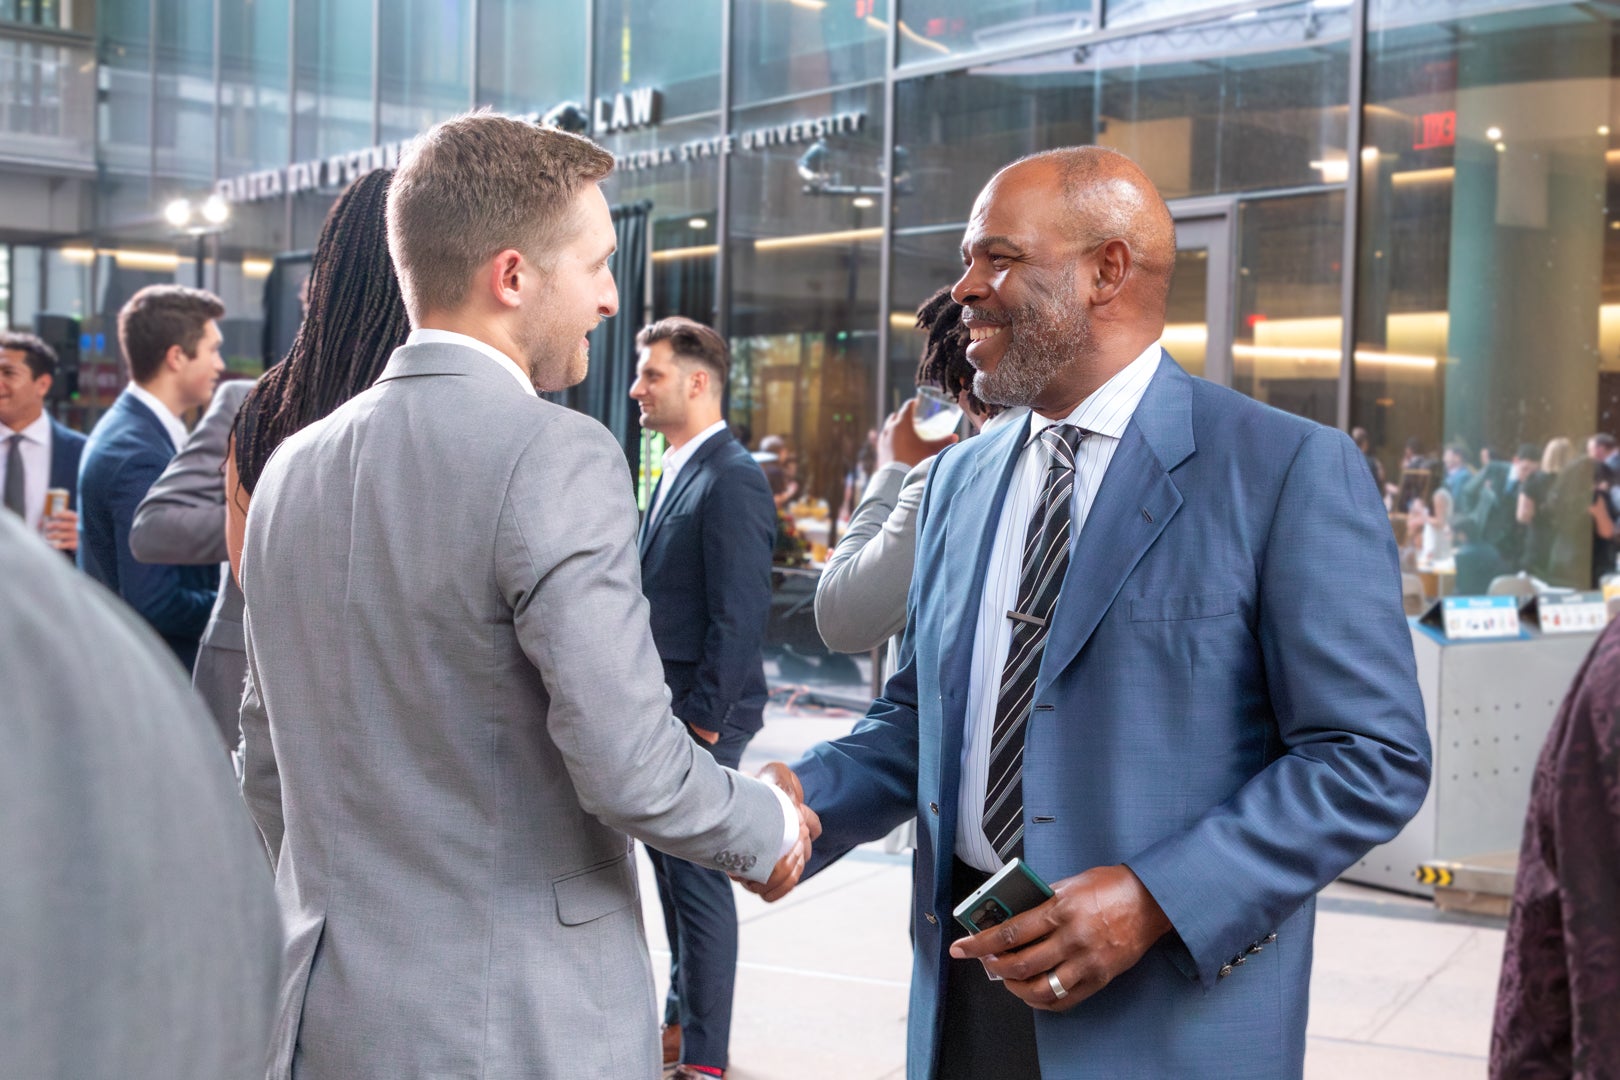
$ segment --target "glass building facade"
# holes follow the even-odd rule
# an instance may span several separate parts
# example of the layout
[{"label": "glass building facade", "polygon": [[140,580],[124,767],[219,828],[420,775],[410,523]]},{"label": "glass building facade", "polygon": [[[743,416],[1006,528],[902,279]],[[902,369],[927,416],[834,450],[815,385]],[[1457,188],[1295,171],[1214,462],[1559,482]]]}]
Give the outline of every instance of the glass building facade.
[{"label": "glass building facade", "polygon": [[[874,428],[910,392],[919,344],[913,309],[961,271],[957,247],[975,193],[997,168],[1024,153],[1089,142],[1127,152],[1156,180],[1177,218],[1180,250],[1165,345],[1187,369],[1280,408],[1366,435],[1370,472],[1379,472],[1418,587],[1430,594],[1457,588],[1444,545],[1423,547],[1444,501],[1473,533],[1491,529],[1505,569],[1529,568],[1556,584],[1587,585],[1613,561],[1589,495],[1608,475],[1586,455],[1590,435],[1620,432],[1620,6],[1615,0],[516,0],[33,0],[0,4],[0,317],[19,327],[53,316],[80,336],[80,397],[63,408],[84,423],[119,387],[111,318],[132,290],[151,281],[206,282],[226,299],[230,363],[251,373],[277,352],[265,313],[293,296],[291,253],[309,249],[345,176],[381,161],[432,122],[479,105],[532,116],[575,102],[622,164],[606,186],[614,205],[647,204],[648,245],[642,302],[629,321],[680,313],[717,324],[735,347],[729,418],[751,442],[782,435],[794,456],[810,545],[834,541]],[[175,235],[159,211],[169,199],[202,197],[223,181],[235,201],[230,225],[204,237]],[[1537,517],[1560,549],[1529,551]]]}]

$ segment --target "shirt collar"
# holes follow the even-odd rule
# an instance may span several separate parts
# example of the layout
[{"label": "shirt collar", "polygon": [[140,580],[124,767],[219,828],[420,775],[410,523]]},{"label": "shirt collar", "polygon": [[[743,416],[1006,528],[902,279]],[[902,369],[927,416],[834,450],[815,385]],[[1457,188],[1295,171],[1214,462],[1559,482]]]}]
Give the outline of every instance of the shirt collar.
[{"label": "shirt collar", "polygon": [[678,470],[695,455],[698,449],[714,436],[727,429],[727,422],[723,419],[712,424],[690,440],[678,450],[667,449],[663,457],[663,471],[667,473]]},{"label": "shirt collar", "polygon": [[1116,439],[1121,438],[1160,363],[1163,348],[1157,340],[1136,358],[1080,403],[1068,416],[1054,420],[1030,410],[1031,423],[1025,445],[1034,440],[1048,427],[1061,423],[1071,424],[1093,434]]},{"label": "shirt collar", "polygon": [[456,332],[439,329],[420,328],[411,330],[406,345],[431,344],[453,344],[473,349],[487,356],[508,372],[530,396],[538,397],[538,393],[534,387],[530,378],[511,357],[487,343],[473,337]]},{"label": "shirt collar", "polygon": [[21,434],[26,441],[49,447],[51,436],[50,418],[44,411],[35,420],[18,431],[0,422],[0,440],[8,439],[12,434]]},{"label": "shirt collar", "polygon": [[167,433],[176,452],[182,447],[188,437],[188,432],[183,422],[158,398],[139,384],[132,382],[128,386],[128,392],[155,414]]}]

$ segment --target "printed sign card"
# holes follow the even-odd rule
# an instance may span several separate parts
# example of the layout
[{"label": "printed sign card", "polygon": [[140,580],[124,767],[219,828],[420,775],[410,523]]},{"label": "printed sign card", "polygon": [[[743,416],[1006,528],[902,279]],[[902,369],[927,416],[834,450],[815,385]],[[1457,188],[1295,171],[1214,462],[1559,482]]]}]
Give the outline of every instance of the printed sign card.
[{"label": "printed sign card", "polygon": [[1540,593],[1536,599],[1536,612],[1539,628],[1543,634],[1590,633],[1601,631],[1606,625],[1608,617],[1604,594],[1600,591],[1561,593]]},{"label": "printed sign card", "polygon": [[1424,615],[1422,621],[1441,629],[1448,640],[1472,640],[1520,637],[1520,618],[1516,599],[1511,596],[1470,596],[1466,597],[1445,597]]}]

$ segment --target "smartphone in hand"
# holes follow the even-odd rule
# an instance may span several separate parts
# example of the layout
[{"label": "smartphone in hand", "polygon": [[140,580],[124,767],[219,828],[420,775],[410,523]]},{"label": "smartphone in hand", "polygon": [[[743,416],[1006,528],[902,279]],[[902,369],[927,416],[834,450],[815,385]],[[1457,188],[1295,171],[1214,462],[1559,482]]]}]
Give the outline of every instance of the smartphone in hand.
[{"label": "smartphone in hand", "polygon": [[955,908],[953,915],[959,923],[971,933],[978,933],[1039,905],[1053,896],[1052,889],[1020,858],[1013,859]]}]

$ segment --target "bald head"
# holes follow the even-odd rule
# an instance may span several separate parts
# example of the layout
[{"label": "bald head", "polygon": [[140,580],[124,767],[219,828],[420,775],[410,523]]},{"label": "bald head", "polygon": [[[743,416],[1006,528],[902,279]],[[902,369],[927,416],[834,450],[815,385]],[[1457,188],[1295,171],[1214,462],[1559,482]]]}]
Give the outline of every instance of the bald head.
[{"label": "bald head", "polygon": [[1123,154],[1100,146],[1064,147],[1030,155],[1005,167],[991,183],[1022,171],[1045,174],[1059,186],[1067,213],[1065,222],[1069,238],[1084,250],[1092,250],[1114,239],[1123,240],[1129,247],[1144,302],[1161,306],[1167,301],[1176,248],[1174,221],[1154,183],[1136,163]]},{"label": "bald head", "polygon": [[1060,416],[1145,352],[1163,332],[1175,247],[1173,219],[1153,183],[1132,160],[1100,146],[1057,149],[1019,160],[998,172],[977,198],[962,243],[964,271],[951,293],[964,308],[962,320],[972,338],[967,357],[977,370],[973,390],[984,401],[1007,405],[1029,405],[1048,416]]}]

